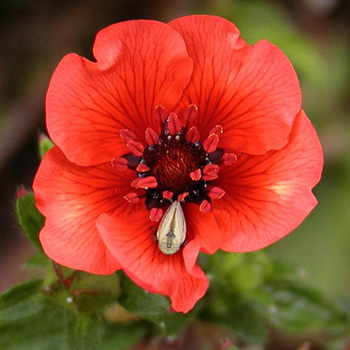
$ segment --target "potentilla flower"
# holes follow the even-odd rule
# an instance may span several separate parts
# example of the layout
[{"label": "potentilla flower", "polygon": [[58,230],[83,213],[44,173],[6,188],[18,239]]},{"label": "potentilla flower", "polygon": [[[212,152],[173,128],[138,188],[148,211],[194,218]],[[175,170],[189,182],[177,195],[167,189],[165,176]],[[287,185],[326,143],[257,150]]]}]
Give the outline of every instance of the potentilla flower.
[{"label": "potentilla flower", "polygon": [[109,274],[121,268],[136,283],[147,290],[169,296],[174,310],[188,312],[208,289],[208,279],[197,263],[199,252],[211,254],[220,249],[232,252],[247,252],[263,248],[284,236],[300,224],[317,203],[310,189],[319,181],[322,168],[322,151],[316,133],[301,107],[301,95],[297,77],[289,61],[278,48],[264,40],[250,47],[242,40],[236,27],[224,19],[212,16],[188,16],[166,24],[147,20],[130,21],[113,25],[98,33],[93,50],[97,62],[91,62],[75,54],[68,54],[58,66],[50,83],[46,104],[48,131],[56,146],[45,155],[35,179],[34,188],[38,207],[47,219],[40,235],[41,243],[47,255],[60,264],[76,269],[98,274]]}]

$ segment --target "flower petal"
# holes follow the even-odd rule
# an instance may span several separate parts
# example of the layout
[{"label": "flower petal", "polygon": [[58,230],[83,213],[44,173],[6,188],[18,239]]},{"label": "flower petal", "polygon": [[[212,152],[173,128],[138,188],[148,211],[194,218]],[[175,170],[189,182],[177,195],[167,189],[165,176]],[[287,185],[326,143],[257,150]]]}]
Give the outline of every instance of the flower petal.
[{"label": "flower petal", "polygon": [[109,164],[93,167],[80,167],[69,162],[58,148],[54,147],[45,156],[40,166],[33,185],[38,208],[46,218],[45,226],[40,234],[40,240],[46,254],[55,261],[71,268],[98,274],[109,274],[120,268],[119,264],[106,248],[100,237],[96,227],[96,219],[100,214],[105,213],[127,214],[138,208],[137,204],[130,204],[122,198],[130,189],[130,183],[134,174],[130,171],[118,172]]},{"label": "flower petal", "polygon": [[215,218],[211,212],[205,213],[200,212],[199,208],[197,204],[186,203],[183,208],[184,208],[185,217],[186,221],[188,234],[187,235],[189,239],[196,239],[199,243],[201,247],[201,251],[207,254],[212,254],[219,249],[222,238],[221,236],[221,232],[215,219]]},{"label": "flower petal", "polygon": [[282,149],[278,151],[271,151],[263,156],[255,156],[241,155],[234,166],[222,167],[218,181],[220,186],[227,192],[222,199],[213,202],[214,214],[225,236],[222,243],[221,248],[228,251],[243,252],[257,250],[273,243],[295,229],[305,218],[315,206],[317,202],[311,190],[320,180],[323,164],[323,158],[322,149],[313,126],[302,110],[295,120],[289,143]]},{"label": "flower petal", "polygon": [[119,134],[120,129],[128,129],[136,134],[137,141],[144,142],[146,128],[160,129],[154,114],[156,105],[163,105],[169,113],[178,102],[190,78],[192,70],[192,60],[188,57],[185,45],[180,35],[167,25],[154,21],[130,21],[110,26],[98,33],[93,49],[97,62],[93,63],[75,54],[69,54],[60,63],[51,80],[46,100],[47,124],[50,135],[69,160],[80,165],[86,166],[99,164],[129,152]]},{"label": "flower petal", "polygon": [[233,24],[222,18],[211,16],[187,16],[168,23],[182,35],[186,43],[189,55],[194,60],[194,69],[192,78],[178,107],[178,113],[190,104],[198,105],[198,119],[196,123],[202,137],[206,139],[211,128],[218,124],[222,126],[224,131],[220,138],[220,146],[238,152],[253,154],[265,154],[268,150],[281,148],[287,143],[294,119],[301,107],[301,96],[297,76],[291,64],[285,56],[278,48],[266,41],[261,41],[251,47],[245,44],[243,40],[239,38],[239,31]]},{"label": "flower petal", "polygon": [[97,225],[103,240],[108,248],[118,261],[120,261],[123,269],[126,273],[132,279],[143,288],[150,291],[169,296],[172,302],[172,308],[176,311],[187,313],[194,305],[206,292],[208,285],[208,280],[203,272],[196,263],[200,246],[196,241],[192,241],[176,254],[170,255],[165,255],[159,250],[158,245],[154,238],[156,230],[155,224],[148,219],[148,212],[145,210],[128,217],[113,217],[106,214],[99,217]]}]

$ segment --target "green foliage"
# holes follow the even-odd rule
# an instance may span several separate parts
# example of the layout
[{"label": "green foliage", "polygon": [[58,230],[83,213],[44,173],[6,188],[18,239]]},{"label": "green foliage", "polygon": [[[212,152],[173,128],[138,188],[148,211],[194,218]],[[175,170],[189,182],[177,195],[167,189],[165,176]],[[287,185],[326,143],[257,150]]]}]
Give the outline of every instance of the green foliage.
[{"label": "green foliage", "polygon": [[124,350],[141,339],[146,334],[140,323],[130,324],[130,329],[124,325],[112,325],[106,322],[99,313],[91,314],[87,316],[75,311],[71,306],[72,300],[67,297],[65,304],[57,300],[58,295],[57,290],[53,292],[46,290],[45,295],[42,291],[43,280],[36,280],[23,283],[8,290],[0,298],[0,349],[13,350],[87,350],[91,349],[116,350]]},{"label": "green foliage", "polygon": [[189,321],[193,319],[195,311],[192,311],[187,314],[177,313],[171,311],[170,303],[168,298],[161,295],[150,293],[137,286],[124,274],[120,272],[122,294],[119,300],[119,303],[132,313],[152,322],[156,324],[161,330],[169,335],[178,334]]},{"label": "green foliage", "polygon": [[[148,334],[164,334],[176,338],[196,320],[207,321],[229,327],[237,339],[243,343],[261,349],[267,341],[270,327],[289,333],[298,333],[308,331],[321,332],[331,338],[334,344],[349,328],[349,315],[336,303],[326,298],[323,294],[308,283],[305,271],[284,262],[273,260],[264,252],[236,255],[219,252],[211,256],[200,256],[201,264],[205,267],[210,278],[210,290],[203,300],[196,305],[195,309],[186,314],[172,312],[168,297],[150,293],[137,286],[122,272],[108,276],[101,276],[75,271],[52,263],[40,249],[27,263],[28,267],[46,269],[45,280],[36,280],[23,283],[8,290],[0,298],[0,348],[12,350],[26,349],[51,349],[77,350],[82,349],[125,350]],[[16,206],[18,217],[24,231],[31,241],[40,248],[38,234],[43,224],[43,218],[35,207],[34,197],[32,193],[26,192],[17,200]],[[105,310],[114,304],[122,305],[126,311],[117,308],[114,322],[119,322],[113,325],[106,316]],[[307,349],[306,345],[300,349]]]},{"label": "green foliage", "polygon": [[34,198],[34,194],[31,192],[26,192],[17,198],[16,205],[16,211],[19,222],[23,231],[29,239],[37,248],[42,249],[39,240],[38,236],[40,231],[44,224],[44,217],[40,213],[36,207]]},{"label": "green foliage", "polygon": [[310,331],[315,332],[321,332],[329,337],[337,337],[346,334],[349,328],[349,317],[338,304],[328,299],[319,291],[309,285],[306,279],[306,272],[294,266],[280,261],[268,259],[267,255],[261,251],[254,253],[237,255],[218,253],[210,257],[211,263],[211,268],[209,272],[213,277],[210,293],[212,299],[204,310],[203,316],[214,322],[220,322],[232,328],[236,334],[247,344],[262,345],[266,342],[268,333],[268,326],[291,333]]}]

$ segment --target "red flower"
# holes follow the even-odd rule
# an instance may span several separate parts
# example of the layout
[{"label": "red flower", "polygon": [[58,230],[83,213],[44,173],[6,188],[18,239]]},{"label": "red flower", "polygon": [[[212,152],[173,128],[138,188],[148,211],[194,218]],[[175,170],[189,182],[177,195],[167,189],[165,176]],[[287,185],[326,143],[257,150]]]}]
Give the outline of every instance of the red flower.
[{"label": "red flower", "polygon": [[91,62],[75,54],[69,54],[60,63],[51,80],[46,103],[48,132],[56,145],[44,158],[33,183],[38,207],[46,217],[45,226],[39,236],[46,254],[61,265],[98,274],[109,274],[121,268],[138,284],[147,290],[169,296],[174,310],[188,312],[207,290],[207,277],[196,263],[200,251],[211,254],[220,248],[232,252],[248,252],[267,246],[284,236],[300,224],[317,203],[310,189],[319,181],[322,167],[322,151],[315,131],[301,108],[301,97],[297,77],[289,61],[279,49],[264,40],[250,47],[241,39],[235,26],[222,18],[210,16],[189,16],[165,24],[154,21],[132,21],[113,25],[101,31],[97,36],[93,51],[97,62]]}]

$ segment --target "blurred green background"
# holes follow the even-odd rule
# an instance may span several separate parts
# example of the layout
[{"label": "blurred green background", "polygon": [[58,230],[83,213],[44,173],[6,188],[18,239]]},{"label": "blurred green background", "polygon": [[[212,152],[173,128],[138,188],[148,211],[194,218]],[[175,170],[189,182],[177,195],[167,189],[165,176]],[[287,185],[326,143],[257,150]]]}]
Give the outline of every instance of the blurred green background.
[{"label": "blurred green background", "polygon": [[161,1],[108,0],[0,0],[0,211],[0,290],[4,289],[24,277],[20,266],[33,251],[20,232],[12,210],[17,186],[24,183],[29,189],[39,162],[36,147],[39,131],[45,132],[44,119],[44,102],[47,85],[54,69],[62,57],[69,52],[75,52],[92,59],[91,48],[97,31],[110,24],[128,19],[147,18],[166,21],[188,14],[201,13],[220,15],[234,22],[240,30],[243,38],[250,44],[264,38],[279,46],[293,63],[300,79],[303,95],[303,107],[317,129],[325,153],[325,167],[322,181],[315,190],[319,205],[299,228],[287,237],[268,249],[272,255],[295,262],[304,267],[310,281],[331,295],[349,294],[350,277],[350,92],[350,2],[346,0],[292,0],[286,1],[240,0],[209,0],[205,1],[185,0]]}]

